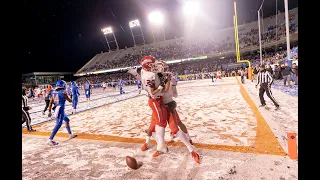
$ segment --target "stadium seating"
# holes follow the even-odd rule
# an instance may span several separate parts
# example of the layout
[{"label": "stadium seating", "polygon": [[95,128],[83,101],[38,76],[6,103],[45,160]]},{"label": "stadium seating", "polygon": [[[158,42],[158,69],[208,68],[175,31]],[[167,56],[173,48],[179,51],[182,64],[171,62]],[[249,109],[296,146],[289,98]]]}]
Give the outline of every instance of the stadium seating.
[{"label": "stadium seating", "polygon": [[[204,56],[202,55],[210,56],[216,54],[227,52],[235,52],[234,33],[234,28],[230,27],[225,29],[214,31],[191,37],[183,37],[141,46],[132,47],[116,51],[112,51],[98,54],[92,58],[89,62],[76,73],[92,72],[93,71],[126,67],[138,65],[140,58],[146,55],[152,55],[159,59],[165,60],[180,59]],[[265,46],[271,45],[276,39],[276,30],[278,30],[278,41],[282,40],[285,41],[285,17],[283,13],[278,14],[278,24],[276,20],[275,16],[268,17],[261,20],[262,44]],[[250,49],[259,47],[258,24],[256,20],[255,22],[239,25],[239,40],[241,49],[246,48]],[[289,11],[290,29],[290,33],[297,33],[298,29],[298,7]],[[278,27],[274,27],[277,23]]]}]

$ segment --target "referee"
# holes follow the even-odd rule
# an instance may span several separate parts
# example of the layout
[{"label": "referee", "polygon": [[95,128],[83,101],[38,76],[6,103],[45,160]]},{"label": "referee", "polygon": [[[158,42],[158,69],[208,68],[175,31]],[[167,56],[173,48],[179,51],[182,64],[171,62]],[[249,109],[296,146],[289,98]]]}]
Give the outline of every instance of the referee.
[{"label": "referee", "polygon": [[32,107],[28,106],[28,97],[25,95],[27,95],[27,91],[28,91],[26,88],[22,87],[22,123],[26,122],[27,127],[28,131],[28,132],[32,132],[37,131],[33,129],[31,125],[31,120],[29,112],[28,112],[31,108]]},{"label": "referee", "polygon": [[272,95],[271,88],[272,82],[273,84],[273,79],[271,75],[268,71],[265,70],[265,65],[261,65],[260,68],[260,70],[257,77],[257,84],[255,85],[256,89],[259,84],[260,84],[259,92],[259,96],[261,104],[260,107],[262,107],[266,106],[266,103],[264,99],[264,93],[266,92],[267,95],[272,101],[276,107],[275,110],[278,110],[280,106],[279,105],[276,101],[274,97]]}]

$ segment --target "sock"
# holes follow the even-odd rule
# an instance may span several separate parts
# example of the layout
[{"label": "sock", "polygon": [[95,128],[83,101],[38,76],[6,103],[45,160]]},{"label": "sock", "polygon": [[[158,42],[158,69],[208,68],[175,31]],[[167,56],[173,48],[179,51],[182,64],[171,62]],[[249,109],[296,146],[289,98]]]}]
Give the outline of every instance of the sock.
[{"label": "sock", "polygon": [[66,128],[68,132],[69,135],[73,134],[72,133],[70,127],[70,125],[69,125],[67,126],[66,127]]},{"label": "sock", "polygon": [[150,136],[147,136],[146,138],[146,142],[144,143],[149,144],[150,142]]},{"label": "sock", "polygon": [[157,136],[155,132],[152,132],[152,137],[154,138],[158,145],[158,141]]},{"label": "sock", "polygon": [[189,141],[190,139],[191,141],[191,138],[188,133],[185,133],[185,134]]},{"label": "sock", "polygon": [[177,133],[178,138],[185,144],[191,154],[192,150],[193,152],[193,148],[188,140],[186,135],[185,135],[180,129]]},{"label": "sock", "polygon": [[157,151],[161,151],[164,150],[165,146],[164,141],[165,128],[164,128],[160,126],[156,125],[155,128],[157,139],[158,139],[157,144]]}]

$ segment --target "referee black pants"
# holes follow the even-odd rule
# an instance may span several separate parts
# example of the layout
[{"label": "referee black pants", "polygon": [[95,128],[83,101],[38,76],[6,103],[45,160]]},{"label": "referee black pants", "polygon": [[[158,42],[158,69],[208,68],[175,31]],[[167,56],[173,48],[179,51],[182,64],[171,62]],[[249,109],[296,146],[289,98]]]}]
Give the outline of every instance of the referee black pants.
[{"label": "referee black pants", "polygon": [[32,129],[31,124],[31,119],[29,113],[29,112],[22,109],[22,117],[23,121],[27,122],[26,123],[27,129],[30,130]]},{"label": "referee black pants", "polygon": [[272,95],[271,88],[268,87],[267,83],[264,83],[260,85],[259,94],[260,101],[262,105],[266,105],[266,103],[264,97],[264,95],[265,91],[267,95],[271,100],[274,104],[275,106],[279,106],[279,105],[276,101],[274,97]]}]

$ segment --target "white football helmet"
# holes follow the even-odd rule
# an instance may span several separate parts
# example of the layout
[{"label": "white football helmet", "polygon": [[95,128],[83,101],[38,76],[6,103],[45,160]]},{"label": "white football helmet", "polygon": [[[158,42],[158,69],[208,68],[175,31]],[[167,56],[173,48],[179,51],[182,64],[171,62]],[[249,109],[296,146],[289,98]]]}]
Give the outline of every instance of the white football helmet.
[{"label": "white football helmet", "polygon": [[152,69],[153,72],[167,72],[169,71],[169,67],[165,61],[159,60],[161,61],[155,61],[154,65]]}]

